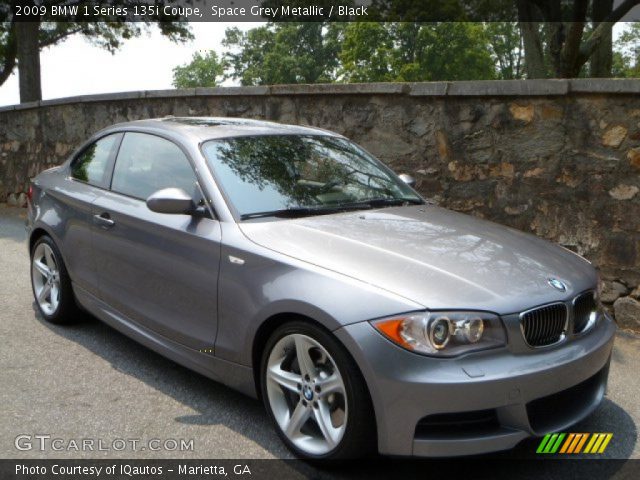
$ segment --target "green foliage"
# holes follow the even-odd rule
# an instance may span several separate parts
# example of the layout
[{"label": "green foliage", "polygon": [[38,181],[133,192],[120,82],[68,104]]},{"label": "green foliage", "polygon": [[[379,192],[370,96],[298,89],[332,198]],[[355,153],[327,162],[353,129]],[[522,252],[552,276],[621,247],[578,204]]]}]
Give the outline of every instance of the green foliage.
[{"label": "green foliage", "polygon": [[450,22],[434,23],[408,23],[352,23],[347,26],[344,37],[344,41],[339,57],[342,63],[341,78],[349,82],[397,81],[424,81],[490,79],[496,78],[495,64],[485,26],[480,23]]},{"label": "green foliage", "polygon": [[[521,73],[519,51],[514,53],[514,44],[518,49],[517,28],[512,25],[502,30],[491,30],[485,24],[456,22],[440,23],[387,23],[365,22],[340,23],[287,22],[267,24],[244,32],[236,28],[227,29],[223,43],[226,50],[221,59],[203,59],[179,68],[183,78],[198,79],[194,82],[173,83],[177,85],[200,85],[207,76],[200,75],[196,70],[210,69],[220,76],[220,65],[227,69],[226,76],[238,80],[243,85],[289,84],[304,83],[400,81],[463,80],[505,78],[517,78]],[[500,63],[500,69],[496,69],[496,62]]]},{"label": "green foliage", "polygon": [[173,70],[173,85],[178,88],[213,87],[218,86],[224,78],[226,63],[220,60],[215,51],[211,50],[202,55],[200,52],[195,52],[190,63],[180,66],[176,66]]},{"label": "green foliage", "polygon": [[236,28],[227,29],[223,44],[229,51],[224,55],[231,68],[231,77],[240,80],[242,85],[254,85],[296,83],[317,83],[334,81],[338,62],[337,57],[343,25],[336,23],[324,24],[319,22],[295,23],[286,22],[266,25],[243,32]]},{"label": "green foliage", "polygon": [[339,56],[341,63],[341,79],[350,82],[369,82],[392,81],[397,78],[396,61],[397,54],[394,50],[392,33],[381,23],[352,23],[347,25],[345,32],[344,41]]},{"label": "green foliage", "polygon": [[614,47],[613,58],[612,76],[624,78],[640,78],[640,23],[629,23],[616,42]]},{"label": "green foliage", "polygon": [[493,22],[485,24],[485,33],[494,59],[497,67],[497,74],[499,79],[519,79],[523,78],[524,72],[524,50],[518,24],[515,22]]}]

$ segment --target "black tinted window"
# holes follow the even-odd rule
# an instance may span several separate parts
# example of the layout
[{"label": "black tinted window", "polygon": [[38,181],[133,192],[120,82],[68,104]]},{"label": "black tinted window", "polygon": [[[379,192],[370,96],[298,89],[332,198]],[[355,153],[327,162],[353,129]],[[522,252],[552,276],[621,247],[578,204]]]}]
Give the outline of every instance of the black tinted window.
[{"label": "black tinted window", "polygon": [[78,180],[97,186],[106,187],[108,183],[108,175],[109,159],[112,151],[119,137],[119,134],[114,134],[102,138],[85,149],[74,161],[71,168],[72,177]]},{"label": "black tinted window", "polygon": [[130,132],[126,133],[119,151],[116,163],[111,187],[113,191],[141,199],[146,199],[153,193],[161,189],[172,187],[180,188],[190,194],[194,194],[196,179],[195,175],[188,160],[182,151],[173,143],[165,139],[152,135]]}]

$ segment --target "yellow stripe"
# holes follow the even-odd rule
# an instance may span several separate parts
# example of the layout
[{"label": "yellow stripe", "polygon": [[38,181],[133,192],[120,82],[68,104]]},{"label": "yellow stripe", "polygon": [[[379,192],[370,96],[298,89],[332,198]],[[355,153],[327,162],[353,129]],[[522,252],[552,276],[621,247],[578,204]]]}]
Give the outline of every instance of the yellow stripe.
[{"label": "yellow stripe", "polygon": [[575,436],[575,434],[574,433],[570,433],[566,441],[564,443],[559,453],[565,453],[573,440]]},{"label": "yellow stripe", "polygon": [[590,452],[588,453],[597,453],[598,450],[602,442],[606,436],[606,434],[601,433],[597,435],[599,436],[598,437]]},{"label": "yellow stripe", "polygon": [[589,434],[583,433],[582,436],[581,440],[577,446],[574,452],[575,453],[577,454],[581,452],[583,446],[589,436]]},{"label": "yellow stripe", "polygon": [[608,433],[610,434],[606,434],[606,437],[597,453],[604,453],[605,450],[612,437],[612,433]]},{"label": "yellow stripe", "polygon": [[591,451],[591,449],[597,440],[599,436],[599,434],[595,434],[595,433],[591,435],[591,438],[588,443],[584,451],[584,453],[590,453]]}]

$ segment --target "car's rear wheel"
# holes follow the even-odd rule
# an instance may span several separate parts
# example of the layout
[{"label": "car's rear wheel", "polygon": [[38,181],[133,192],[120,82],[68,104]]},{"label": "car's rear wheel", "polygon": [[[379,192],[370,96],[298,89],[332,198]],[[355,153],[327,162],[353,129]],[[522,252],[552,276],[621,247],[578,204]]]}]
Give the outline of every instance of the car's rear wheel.
[{"label": "car's rear wheel", "polygon": [[79,312],[74,298],[70,280],[58,248],[49,236],[44,235],[35,242],[31,254],[31,275],[32,289],[37,307],[44,319],[50,322],[60,324],[73,322],[78,318]]},{"label": "car's rear wheel", "polygon": [[311,459],[332,459],[355,458],[370,452],[375,446],[375,421],[368,392],[362,376],[343,346],[328,332],[309,323],[296,321],[286,324],[275,331],[268,341],[262,357],[261,380],[262,395],[267,409],[280,435],[289,448],[299,457]]}]

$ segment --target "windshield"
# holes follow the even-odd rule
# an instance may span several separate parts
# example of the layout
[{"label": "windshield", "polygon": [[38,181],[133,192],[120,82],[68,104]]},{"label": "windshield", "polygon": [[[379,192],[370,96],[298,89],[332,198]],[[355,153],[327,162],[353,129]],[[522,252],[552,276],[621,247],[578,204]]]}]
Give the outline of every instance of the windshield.
[{"label": "windshield", "polygon": [[407,185],[372,156],[345,139],[329,136],[269,135],[207,141],[203,146],[203,152],[219,184],[242,218],[293,213],[303,214],[326,213],[352,208],[367,208],[408,203],[423,203],[422,199]]}]

